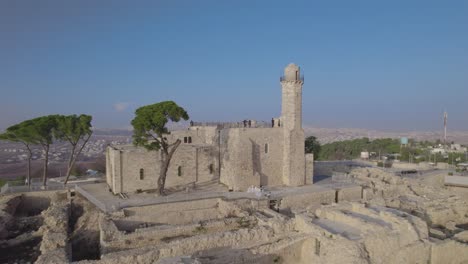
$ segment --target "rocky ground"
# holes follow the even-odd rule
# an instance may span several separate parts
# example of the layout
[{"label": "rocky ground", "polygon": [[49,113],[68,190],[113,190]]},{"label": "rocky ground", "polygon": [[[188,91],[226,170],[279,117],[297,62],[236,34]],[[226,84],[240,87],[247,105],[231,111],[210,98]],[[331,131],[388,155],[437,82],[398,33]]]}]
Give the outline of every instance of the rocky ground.
[{"label": "rocky ground", "polygon": [[442,185],[439,179],[439,174],[430,179],[412,179],[402,178],[393,174],[377,168],[356,168],[349,173],[350,177],[357,183],[364,187],[367,198],[367,203],[374,205],[379,205],[397,209],[410,213],[419,217],[426,221],[430,227],[444,228],[449,231],[454,231],[454,226],[468,224],[468,200]]},{"label": "rocky ground", "polygon": [[99,228],[97,224],[99,213],[88,201],[80,197],[72,197],[66,192],[44,192],[39,194],[22,194],[0,197],[0,263],[66,263],[72,260],[93,259],[99,258]]},{"label": "rocky ground", "polygon": [[[140,225],[133,231],[118,230],[114,221],[137,221],[136,216],[122,211],[105,216],[83,197],[65,192],[41,192],[34,194],[22,194],[0,197],[0,263],[7,263],[126,263],[286,263],[468,263],[468,202],[466,189],[445,187],[442,180],[445,174],[432,173],[427,177],[403,178],[381,169],[369,167],[365,168],[352,168],[346,175],[351,181],[362,186],[363,199],[359,202],[344,202],[310,206],[306,201],[295,207],[286,215],[270,209],[267,202],[263,205],[248,199],[241,201],[218,200],[216,207],[219,217],[203,221],[174,223],[170,221],[156,224]],[[194,210],[191,202],[179,216]],[[177,212],[177,208],[169,206],[168,212]],[[213,213],[213,209],[205,208],[206,213]],[[166,218],[156,215],[160,220]]]}]

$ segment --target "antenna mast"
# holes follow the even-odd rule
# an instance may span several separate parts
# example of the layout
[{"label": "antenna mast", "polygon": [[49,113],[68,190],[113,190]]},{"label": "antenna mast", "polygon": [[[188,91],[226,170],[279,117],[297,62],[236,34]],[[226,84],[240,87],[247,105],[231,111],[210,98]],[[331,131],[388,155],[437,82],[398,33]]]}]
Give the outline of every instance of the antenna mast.
[{"label": "antenna mast", "polygon": [[447,139],[447,118],[448,116],[446,111],[444,111],[444,145],[446,145]]}]

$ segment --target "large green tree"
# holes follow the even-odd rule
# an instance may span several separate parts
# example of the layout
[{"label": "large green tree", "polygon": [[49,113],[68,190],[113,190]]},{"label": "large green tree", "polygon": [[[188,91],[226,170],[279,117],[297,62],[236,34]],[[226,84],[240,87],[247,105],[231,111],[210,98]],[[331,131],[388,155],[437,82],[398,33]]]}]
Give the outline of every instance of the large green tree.
[{"label": "large green tree", "polygon": [[366,151],[380,153],[381,155],[388,154],[400,153],[400,141],[397,139],[386,138],[382,139],[376,139],[372,141],[367,138],[362,138],[358,139],[348,140],[334,142],[322,145],[320,153],[317,160],[333,160],[350,159],[359,158],[362,151]]},{"label": "large green tree", "polygon": [[59,117],[58,115],[47,115],[49,116],[44,116],[32,119],[27,122],[31,122],[32,127],[31,130],[31,138],[41,146],[43,150],[44,158],[43,181],[43,186],[45,187],[47,183],[49,155],[50,145],[54,142],[56,129],[57,129],[57,121]]},{"label": "large green tree", "polygon": [[158,103],[141,107],[136,110],[134,118],[131,123],[134,129],[133,140],[134,145],[143,147],[151,151],[159,151],[161,156],[160,174],[158,178],[157,187],[160,195],[165,195],[164,190],[167,173],[172,156],[180,144],[181,142],[179,138],[174,142],[168,142],[166,135],[170,133],[166,126],[169,121],[176,122],[189,119],[187,112],[173,101],[165,101]]},{"label": "large green tree", "polygon": [[314,159],[317,159],[320,151],[321,150],[321,146],[315,136],[310,136],[305,139],[305,153],[313,153],[314,157]]},{"label": "large green tree", "polygon": [[71,147],[67,170],[66,174],[66,178],[64,184],[68,184],[67,183],[73,167],[78,157],[79,156],[91,137],[92,133],[92,127],[91,123],[92,119],[92,116],[82,114],[82,115],[57,116],[55,134],[56,138],[60,140],[66,141],[70,143]]},{"label": "large green tree", "polygon": [[0,135],[0,140],[5,140],[20,143],[24,145],[26,149],[28,154],[27,171],[26,177],[29,188],[31,185],[31,168],[32,146],[38,143],[34,137],[33,137],[35,129],[32,122],[29,119],[28,121],[24,121],[20,123],[7,128],[5,132]]}]

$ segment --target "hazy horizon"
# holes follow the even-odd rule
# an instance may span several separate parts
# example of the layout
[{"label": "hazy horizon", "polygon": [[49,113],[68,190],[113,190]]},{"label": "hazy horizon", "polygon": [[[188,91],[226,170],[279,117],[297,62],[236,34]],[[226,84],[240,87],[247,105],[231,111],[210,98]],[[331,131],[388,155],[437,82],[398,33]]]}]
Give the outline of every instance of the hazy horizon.
[{"label": "hazy horizon", "polygon": [[186,109],[194,121],[237,121],[245,119],[268,120],[281,114],[281,93],[279,79],[285,66],[291,62],[299,65],[305,77],[303,96],[303,123],[309,126],[325,128],[356,128],[389,131],[442,131],[443,111],[448,111],[448,131],[467,131],[468,65],[468,1],[394,1],[386,3],[371,1],[350,2],[346,1],[324,2],[293,1],[288,3],[273,1],[262,2],[242,1],[223,3],[216,1],[141,1],[134,3],[123,1],[83,1],[75,2],[53,1],[5,1],[0,3],[0,85],[2,92],[0,99],[0,130],[23,120],[47,114],[90,114],[94,116],[93,126],[100,128],[128,128],[136,107],[166,100],[173,100]]}]

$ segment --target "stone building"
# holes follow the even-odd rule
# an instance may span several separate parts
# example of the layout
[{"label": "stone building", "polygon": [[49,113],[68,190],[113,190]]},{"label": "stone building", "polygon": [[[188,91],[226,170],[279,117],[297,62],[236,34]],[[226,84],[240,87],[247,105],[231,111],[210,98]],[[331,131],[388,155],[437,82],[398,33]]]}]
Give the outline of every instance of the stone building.
[{"label": "stone building", "polygon": [[[313,163],[313,156],[309,154],[305,155],[304,140],[304,132],[302,126],[302,88],[304,80],[299,67],[294,64],[290,64],[284,69],[284,74],[280,79],[282,90],[282,109],[280,118],[274,118],[269,122],[257,122],[253,120],[247,120],[237,123],[205,123],[191,122],[191,126],[187,130],[173,131],[167,137],[170,143],[180,138],[182,143],[175,152],[170,164],[167,176],[166,187],[183,187],[189,185],[200,185],[219,182],[227,186],[229,190],[244,191],[251,186],[299,186],[312,183]],[[123,146],[108,146],[107,151],[107,182],[113,193],[125,193],[156,188],[158,175],[161,162],[159,153],[130,145]]]}]

